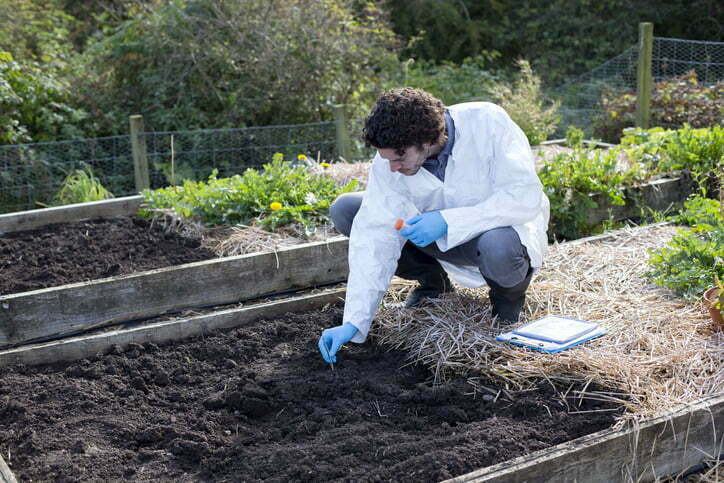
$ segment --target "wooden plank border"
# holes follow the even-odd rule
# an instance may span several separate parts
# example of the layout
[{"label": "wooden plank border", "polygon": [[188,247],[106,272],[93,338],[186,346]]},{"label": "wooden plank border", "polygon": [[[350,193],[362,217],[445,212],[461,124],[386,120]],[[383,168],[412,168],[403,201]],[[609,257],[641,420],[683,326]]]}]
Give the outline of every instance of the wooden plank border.
[{"label": "wooden plank border", "polygon": [[100,333],[68,338],[61,340],[0,351],[0,367],[18,364],[35,365],[66,361],[72,361],[94,356],[107,350],[116,345],[124,347],[132,343],[142,344],[147,342],[160,343],[180,340],[189,337],[208,333],[213,330],[237,327],[261,318],[275,317],[285,313],[319,309],[329,304],[334,305],[341,303],[345,295],[345,289],[328,289],[316,294],[308,294],[246,307],[230,309],[188,318],[145,324],[132,328],[124,328]]},{"label": "wooden plank border", "polygon": [[598,206],[588,211],[587,222],[590,226],[613,217],[614,221],[640,217],[642,208],[649,208],[653,210],[662,211],[667,209],[673,204],[682,204],[694,190],[693,182],[686,178],[680,177],[670,179],[661,179],[645,184],[627,188],[624,191],[625,205],[614,205],[601,194],[595,194],[590,197]]},{"label": "wooden plank border", "polygon": [[32,229],[56,223],[70,222],[99,217],[124,216],[136,214],[143,200],[143,196],[138,195],[93,202],[74,204],[35,210],[31,210],[0,215],[0,233]]},{"label": "wooden plank border", "polygon": [[109,324],[151,317],[184,308],[224,304],[290,290],[295,290],[328,284],[346,279],[348,271],[347,257],[348,239],[340,237],[327,242],[315,242],[267,253],[245,255],[215,259],[117,277],[8,295],[0,296],[0,346],[7,346]]},{"label": "wooden plank border", "polygon": [[0,454],[0,483],[18,483],[9,467],[6,463]]},{"label": "wooden plank border", "polygon": [[606,483],[614,481],[652,481],[659,477],[677,474],[709,457],[715,458],[720,455],[724,446],[724,392],[710,397],[662,416],[619,430],[605,430],[584,437],[447,480],[445,483],[495,482],[502,483],[585,481],[591,483]]}]

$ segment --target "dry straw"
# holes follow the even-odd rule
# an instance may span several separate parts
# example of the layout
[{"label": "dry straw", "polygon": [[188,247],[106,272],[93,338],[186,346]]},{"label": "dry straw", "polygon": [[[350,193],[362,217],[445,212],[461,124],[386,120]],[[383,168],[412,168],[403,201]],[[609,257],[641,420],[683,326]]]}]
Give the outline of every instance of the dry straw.
[{"label": "dry straw", "polygon": [[495,340],[495,335],[512,327],[501,327],[491,316],[486,289],[460,289],[417,309],[401,309],[395,305],[407,291],[405,286],[389,292],[375,322],[373,335],[379,342],[410,352],[410,363],[421,362],[431,368],[437,381],[453,373],[466,375],[476,389],[500,397],[507,391],[526,389],[547,380],[569,395],[622,402],[628,410],[624,419],[649,417],[721,391],[724,386],[724,333],[714,332],[700,304],[687,302],[652,284],[642,276],[647,269],[648,249],[664,246],[677,227],[662,225],[624,229],[609,236],[583,243],[570,243],[551,246],[543,268],[531,284],[521,324],[548,314],[559,314],[596,322],[608,329],[607,335],[557,354],[549,354],[515,347]]},{"label": "dry straw", "polygon": [[293,246],[304,242],[300,239],[283,234],[273,233],[254,226],[238,225],[231,229],[231,233],[215,245],[213,245],[213,249],[216,254],[223,257],[262,252],[275,251],[280,248]]}]

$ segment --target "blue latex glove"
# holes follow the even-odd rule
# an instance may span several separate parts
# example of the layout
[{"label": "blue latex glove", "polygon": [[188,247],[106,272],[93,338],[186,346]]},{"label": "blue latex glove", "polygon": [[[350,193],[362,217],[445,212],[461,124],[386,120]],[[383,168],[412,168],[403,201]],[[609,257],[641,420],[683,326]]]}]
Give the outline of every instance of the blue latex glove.
[{"label": "blue latex glove", "polygon": [[324,360],[329,363],[336,363],[336,354],[340,347],[351,340],[358,330],[355,326],[350,323],[346,323],[343,325],[326,329],[323,331],[319,341],[318,346]]},{"label": "blue latex glove", "polygon": [[448,227],[447,223],[438,210],[433,212],[423,213],[412,218],[406,221],[409,226],[402,229],[399,233],[410,240],[416,245],[422,247],[427,246],[446,234]]}]

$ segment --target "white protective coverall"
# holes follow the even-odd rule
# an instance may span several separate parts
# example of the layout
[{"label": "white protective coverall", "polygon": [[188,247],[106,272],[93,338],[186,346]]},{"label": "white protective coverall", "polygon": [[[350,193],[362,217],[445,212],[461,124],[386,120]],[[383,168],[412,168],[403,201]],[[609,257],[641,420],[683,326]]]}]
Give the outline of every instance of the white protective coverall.
[{"label": "white protective coverall", "polygon": [[[360,343],[365,341],[380,302],[393,277],[403,245],[407,240],[394,229],[394,222],[399,218],[408,219],[421,213],[439,210],[448,225],[447,234],[436,241],[439,249],[444,252],[496,227],[512,226],[529,253],[532,268],[540,267],[547,248],[547,228],[549,217],[549,203],[535,170],[533,156],[526,136],[501,107],[487,102],[472,102],[447,107],[455,125],[455,138],[452,152],[448,159],[443,182],[424,168],[411,176],[390,172],[389,161],[376,154],[371,167],[367,186],[360,209],[354,219],[349,241],[349,273],[343,323],[349,322],[359,329],[351,341]],[[444,261],[439,262],[453,280],[467,287],[482,287],[486,283],[477,266],[457,266]]]}]

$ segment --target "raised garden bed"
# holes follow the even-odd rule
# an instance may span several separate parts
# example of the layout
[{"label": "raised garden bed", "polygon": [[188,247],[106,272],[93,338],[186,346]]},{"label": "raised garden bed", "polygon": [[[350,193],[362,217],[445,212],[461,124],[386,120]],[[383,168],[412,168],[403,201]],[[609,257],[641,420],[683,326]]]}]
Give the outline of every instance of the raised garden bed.
[{"label": "raised garden bed", "polygon": [[[106,325],[151,317],[192,307],[232,303],[278,292],[301,289],[340,281],[346,277],[346,241],[301,245],[301,250],[280,249],[257,257],[243,255],[219,258],[200,244],[198,239],[184,236],[130,216],[121,216],[124,210],[137,211],[140,196],[120,203],[116,200],[69,206],[66,210],[52,209],[29,212],[27,220],[21,214],[3,215],[0,220],[0,262],[4,276],[0,284],[0,347],[20,344]],[[93,219],[46,225],[58,217],[67,220],[77,216]],[[110,214],[116,216],[101,218],[94,217]]]},{"label": "raised garden bed", "polygon": [[100,326],[152,317],[168,312],[194,307],[231,303],[274,293],[324,285],[343,280],[347,272],[347,239],[340,239],[335,242],[319,242],[257,255],[243,255],[193,263],[162,269],[4,296],[0,296],[0,347],[19,344]]}]

